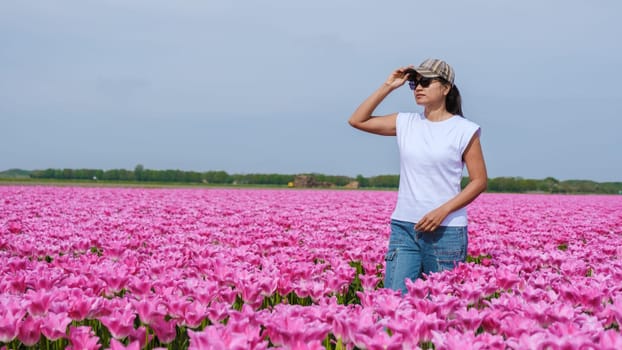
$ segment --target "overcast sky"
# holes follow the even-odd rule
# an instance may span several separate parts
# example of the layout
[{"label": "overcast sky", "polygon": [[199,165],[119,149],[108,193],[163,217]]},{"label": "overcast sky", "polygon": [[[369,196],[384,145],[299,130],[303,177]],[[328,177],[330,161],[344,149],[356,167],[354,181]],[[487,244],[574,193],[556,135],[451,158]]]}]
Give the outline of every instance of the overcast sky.
[{"label": "overcast sky", "polygon": [[[351,113],[395,68],[433,57],[444,59],[454,67],[466,117],[482,126],[482,142],[489,177],[514,176],[529,178],[588,179],[598,181],[622,181],[622,77],[621,2],[617,0],[531,0],[379,1],[375,0],[257,1],[161,1],[157,0],[131,1],[44,1],[0,1],[0,171],[12,168],[33,169],[60,168],[133,169],[138,163],[149,169],[224,170],[230,173],[289,173],[316,172],[335,175],[364,176],[400,173],[396,138],[364,134],[346,124]],[[377,114],[420,110],[406,84],[387,98],[377,109]]]}]

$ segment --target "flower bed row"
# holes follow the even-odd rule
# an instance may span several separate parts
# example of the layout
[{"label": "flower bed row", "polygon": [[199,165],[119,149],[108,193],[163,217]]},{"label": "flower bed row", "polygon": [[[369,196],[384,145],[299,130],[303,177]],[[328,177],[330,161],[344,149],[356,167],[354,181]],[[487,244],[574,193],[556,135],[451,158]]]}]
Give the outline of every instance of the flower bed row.
[{"label": "flower bed row", "polygon": [[406,296],[381,288],[391,211],[396,198],[396,192],[370,191],[139,189],[0,186],[0,342],[9,350],[23,345],[49,349],[140,349],[243,349],[252,348],[319,349],[431,349],[577,348],[611,349],[622,348],[619,326],[622,320],[622,196],[569,196],[484,194],[469,206],[469,261],[452,270],[409,283]]}]

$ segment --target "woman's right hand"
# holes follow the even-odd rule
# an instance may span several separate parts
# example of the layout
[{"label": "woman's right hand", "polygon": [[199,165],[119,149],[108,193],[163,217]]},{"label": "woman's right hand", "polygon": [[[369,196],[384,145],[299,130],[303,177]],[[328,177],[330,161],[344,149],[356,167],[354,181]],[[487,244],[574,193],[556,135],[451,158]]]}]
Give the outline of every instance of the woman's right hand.
[{"label": "woman's right hand", "polygon": [[374,134],[390,136],[395,136],[397,132],[396,125],[397,117],[397,113],[381,116],[371,116],[376,108],[384,99],[388,95],[395,89],[400,87],[408,80],[409,76],[406,72],[407,69],[414,69],[414,65],[399,68],[392,72],[383,85],[379,88],[358,107],[349,119],[349,124],[358,129]]},{"label": "woman's right hand", "polygon": [[410,65],[411,66],[402,67],[397,69],[391,73],[385,82],[385,85],[390,87],[393,89],[401,87],[409,78],[409,74],[405,73],[407,69],[414,69],[414,66]]}]

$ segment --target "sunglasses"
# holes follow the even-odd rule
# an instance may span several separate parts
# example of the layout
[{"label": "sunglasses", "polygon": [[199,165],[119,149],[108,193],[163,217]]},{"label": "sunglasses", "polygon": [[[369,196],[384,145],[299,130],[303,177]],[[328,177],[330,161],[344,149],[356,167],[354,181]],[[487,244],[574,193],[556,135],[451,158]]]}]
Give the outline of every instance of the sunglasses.
[{"label": "sunglasses", "polygon": [[437,78],[431,78],[421,77],[420,79],[416,79],[410,80],[408,81],[410,89],[413,90],[417,89],[416,88],[419,84],[422,88],[426,88],[430,86],[430,84]]}]

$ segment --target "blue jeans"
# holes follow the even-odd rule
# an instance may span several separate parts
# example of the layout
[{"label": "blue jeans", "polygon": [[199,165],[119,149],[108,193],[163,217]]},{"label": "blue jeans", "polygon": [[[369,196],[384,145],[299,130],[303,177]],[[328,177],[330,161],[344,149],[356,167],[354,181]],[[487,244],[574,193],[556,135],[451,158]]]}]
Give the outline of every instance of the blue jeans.
[{"label": "blue jeans", "polygon": [[391,232],[388,250],[385,257],[386,265],[384,287],[396,290],[401,290],[404,295],[407,291],[404,279],[409,278],[413,281],[425,274],[453,269],[457,263],[464,262],[466,258],[468,238],[467,227],[441,226],[432,232],[417,231],[414,227],[415,223],[391,219]]}]

